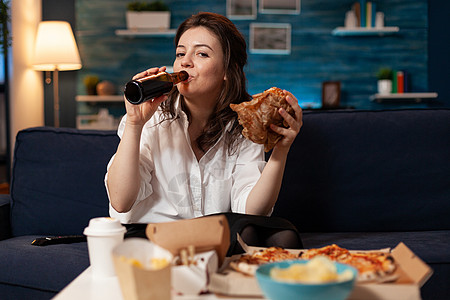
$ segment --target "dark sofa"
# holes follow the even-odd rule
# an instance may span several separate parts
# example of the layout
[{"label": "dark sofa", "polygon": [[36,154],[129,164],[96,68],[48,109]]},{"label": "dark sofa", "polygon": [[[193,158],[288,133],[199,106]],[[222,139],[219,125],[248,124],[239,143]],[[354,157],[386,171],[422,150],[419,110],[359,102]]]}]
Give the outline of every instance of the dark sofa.
[{"label": "dark sofa", "polygon": [[[291,220],[301,232],[305,248],[318,247],[333,243],[352,249],[373,249],[396,246],[401,240],[434,269],[434,274],[422,289],[423,299],[450,299],[450,288],[447,283],[450,278],[450,109],[421,109],[417,110],[372,111],[305,111],[304,125],[290,152],[282,189],[274,214]],[[108,215],[108,202],[103,182],[107,162],[115,151],[119,140],[114,132],[43,128],[26,129],[17,134],[10,195],[0,198],[0,299],[50,299],[89,265],[86,243],[55,245],[40,247],[30,245],[36,237],[59,235],[81,234],[91,217]]]},{"label": "dark sofa", "polygon": [[108,215],[108,201],[103,182],[107,163],[116,150],[119,140],[115,132],[85,131],[63,128],[59,129],[42,127],[28,129],[18,132],[14,153],[10,199],[2,195],[1,215],[7,217],[10,206],[10,223],[5,222],[5,218],[1,218],[0,265],[0,299],[50,299],[89,266],[89,261],[86,243],[66,244],[38,247],[30,244],[37,237],[81,234],[91,218]]}]

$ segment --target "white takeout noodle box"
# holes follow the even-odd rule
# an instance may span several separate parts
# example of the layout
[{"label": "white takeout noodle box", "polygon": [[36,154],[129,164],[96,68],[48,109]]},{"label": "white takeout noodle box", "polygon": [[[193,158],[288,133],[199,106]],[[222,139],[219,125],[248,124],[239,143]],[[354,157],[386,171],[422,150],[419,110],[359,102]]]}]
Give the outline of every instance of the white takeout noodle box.
[{"label": "white takeout noodle box", "polygon": [[172,267],[172,286],[175,292],[185,295],[198,295],[202,292],[208,291],[209,278],[218,270],[218,266],[219,260],[216,252],[213,250],[197,254],[194,257],[195,264],[185,265],[176,265]]}]

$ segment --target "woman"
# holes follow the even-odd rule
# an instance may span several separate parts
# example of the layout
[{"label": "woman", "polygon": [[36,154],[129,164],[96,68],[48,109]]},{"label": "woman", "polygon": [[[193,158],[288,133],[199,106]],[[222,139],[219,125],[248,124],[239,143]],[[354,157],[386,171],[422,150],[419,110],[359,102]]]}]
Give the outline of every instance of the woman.
[{"label": "woman", "polygon": [[[138,105],[133,105],[125,101],[127,113],[120,123],[118,133],[121,139],[117,152],[110,162],[105,180],[110,201],[110,214],[124,223],[142,223],[161,222],[229,212],[251,215],[269,216],[278,197],[289,148],[302,126],[302,112],[295,97],[290,93],[285,91],[287,101],[295,110],[295,118],[280,109],[280,113],[289,125],[289,129],[271,126],[272,130],[284,136],[274,148],[266,165],[262,146],[252,143],[241,135],[242,128],[237,121],[237,115],[229,107],[229,103],[240,103],[251,99],[246,90],[246,81],[243,69],[247,59],[245,40],[231,21],[221,15],[210,13],[200,13],[189,18],[180,25],[175,38],[176,56],[173,67],[175,72],[183,70],[189,74],[189,79],[179,84],[168,96],[164,95]],[[149,69],[136,75],[134,79],[164,71],[164,67]],[[245,222],[239,227],[245,227],[249,233],[248,241],[257,236],[251,223]],[[242,219],[239,215],[228,214],[232,229],[234,221]]]}]

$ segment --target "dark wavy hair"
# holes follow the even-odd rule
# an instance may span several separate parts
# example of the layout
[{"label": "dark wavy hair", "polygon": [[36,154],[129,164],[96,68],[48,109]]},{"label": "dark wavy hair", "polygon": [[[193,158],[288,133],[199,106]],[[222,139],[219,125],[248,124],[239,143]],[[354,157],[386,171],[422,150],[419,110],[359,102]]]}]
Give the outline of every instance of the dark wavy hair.
[{"label": "dark wavy hair", "polygon": [[[242,126],[238,123],[237,114],[229,108],[230,103],[239,103],[250,100],[251,96],[247,93],[246,86],[246,77],[243,69],[247,62],[246,42],[244,38],[231,21],[222,15],[214,13],[201,12],[185,20],[178,28],[174,41],[176,47],[183,33],[192,28],[199,27],[204,27],[214,34],[220,43],[224,54],[224,69],[226,73],[226,79],[216,102],[215,108],[202,134],[197,138],[196,142],[201,150],[205,152],[215,144],[222,134],[224,133],[229,153],[234,153],[241,137]],[[176,115],[175,108],[175,101],[180,93],[176,88],[171,91],[169,99],[161,104],[165,119],[174,119]],[[181,95],[181,105],[189,119],[191,115],[184,104],[184,99]],[[225,132],[225,127],[231,122],[229,131]]]}]

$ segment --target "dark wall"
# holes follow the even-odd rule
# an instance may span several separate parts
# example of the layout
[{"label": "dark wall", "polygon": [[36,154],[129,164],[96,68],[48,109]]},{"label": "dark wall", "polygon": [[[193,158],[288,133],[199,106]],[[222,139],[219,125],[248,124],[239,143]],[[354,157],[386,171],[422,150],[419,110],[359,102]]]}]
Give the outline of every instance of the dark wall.
[{"label": "dark wall", "polygon": [[428,0],[429,26],[428,58],[429,74],[429,84],[430,90],[438,92],[438,103],[435,105],[450,107],[450,35],[449,31],[450,27],[450,20],[449,16],[450,8],[450,1],[446,0]]},{"label": "dark wall", "polygon": [[[450,40],[448,33],[448,28],[450,28],[450,19],[447,15],[450,10],[450,1],[440,0],[428,0],[428,45],[426,50],[428,51],[427,67],[428,83],[428,90],[438,92],[439,96],[438,101],[432,106],[441,106],[450,107],[450,86],[449,82],[450,74]],[[68,127],[75,127],[76,122],[77,106],[75,99],[80,79],[80,71],[60,72],[61,126]],[[43,20],[66,20],[72,25],[72,29],[77,28],[75,8],[78,0],[43,0]],[[45,125],[53,125],[53,98],[51,85],[46,85],[45,90]]]},{"label": "dark wall", "polygon": [[[64,71],[59,73],[59,85],[60,107],[60,127],[76,127],[76,105],[75,98],[76,94],[77,78],[78,71]],[[75,0],[42,0],[42,21],[61,20],[69,22],[73,30],[75,29]],[[44,84],[44,111],[45,125],[53,126],[54,122],[53,103],[53,88],[52,84]],[[43,76],[46,76],[45,71]]]},{"label": "dark wall", "polygon": [[[382,36],[374,36],[338,37],[331,34],[334,28],[343,25],[346,11],[351,8],[352,0],[341,1],[329,0],[301,0],[301,11],[299,15],[264,13],[258,12],[254,20],[232,19],[250,46],[250,27],[252,23],[288,23],[291,27],[292,48],[289,54],[249,53],[246,71],[249,93],[254,94],[273,86],[289,90],[297,97],[302,107],[320,106],[322,85],[324,81],[341,81],[341,104],[359,109],[379,109],[407,107],[426,107],[426,104],[397,102],[393,103],[377,103],[370,101],[370,96],[376,93],[377,87],[376,74],[380,67],[388,66],[396,70],[404,70],[408,73],[410,92],[428,92],[428,0],[376,0],[377,10],[385,13],[385,26],[397,26],[401,29],[397,34]],[[98,75],[101,80],[107,80],[116,84],[117,90],[121,90],[124,83],[140,70],[153,66],[172,65],[175,51],[172,36],[160,37],[124,38],[115,34],[115,30],[126,28],[125,17],[127,0],[76,0],[76,30],[80,49],[85,65],[79,74],[83,77],[89,74]],[[226,0],[199,0],[195,1],[175,0],[163,0],[171,9],[171,28],[177,28],[183,20],[199,11],[209,11],[226,15]],[[78,93],[85,93],[81,78],[78,78]],[[79,105],[77,111],[85,113],[85,105]]]}]

